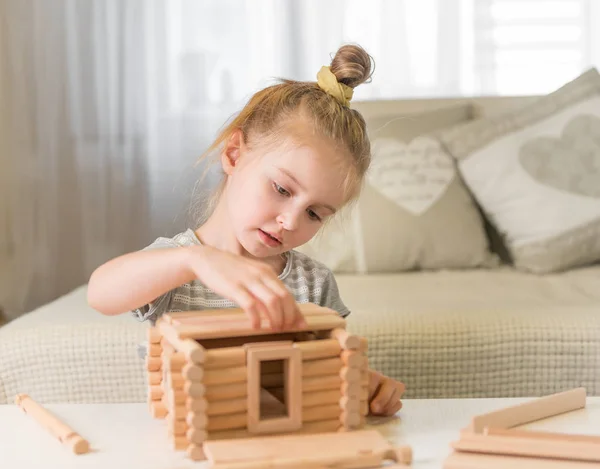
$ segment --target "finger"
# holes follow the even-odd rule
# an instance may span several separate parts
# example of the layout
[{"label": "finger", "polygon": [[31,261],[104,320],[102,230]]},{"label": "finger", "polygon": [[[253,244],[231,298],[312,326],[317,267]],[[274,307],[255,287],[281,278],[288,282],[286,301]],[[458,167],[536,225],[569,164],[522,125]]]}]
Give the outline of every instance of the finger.
[{"label": "finger", "polygon": [[259,306],[257,299],[240,284],[231,296],[233,301],[241,307],[249,317],[251,321],[251,325],[253,329],[258,329],[261,325],[261,320]]},{"label": "finger", "polygon": [[368,396],[369,402],[374,398],[378,390],[380,384],[383,378],[381,374],[372,370],[369,370],[369,398]]},{"label": "finger", "polygon": [[263,278],[263,281],[267,287],[271,289],[274,294],[278,296],[282,310],[282,328],[288,329],[293,327],[297,321],[297,316],[299,313],[299,309],[294,298],[291,293],[278,278],[268,278]]},{"label": "finger", "polygon": [[389,416],[395,415],[402,407],[403,405],[401,401],[399,399],[394,405],[387,410],[386,415]]},{"label": "finger", "polygon": [[270,320],[272,329],[277,330],[281,330],[283,325],[283,308],[279,297],[262,281],[256,281],[248,286],[249,291],[261,302]]},{"label": "finger", "polygon": [[400,401],[401,392],[401,388],[399,387],[397,382],[392,382],[393,392],[389,399],[383,406],[382,412],[386,415],[393,415],[396,411],[393,410]]},{"label": "finger", "polygon": [[384,379],[379,389],[371,403],[370,407],[372,412],[379,415],[383,413],[387,404],[391,398],[395,390],[395,387],[390,379]]}]

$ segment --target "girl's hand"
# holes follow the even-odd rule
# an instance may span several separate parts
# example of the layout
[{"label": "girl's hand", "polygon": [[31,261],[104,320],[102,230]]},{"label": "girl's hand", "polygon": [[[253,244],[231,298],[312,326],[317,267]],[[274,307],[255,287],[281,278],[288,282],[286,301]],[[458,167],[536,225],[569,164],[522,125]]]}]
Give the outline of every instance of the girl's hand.
[{"label": "girl's hand", "polygon": [[208,246],[194,247],[190,248],[187,260],[187,267],[193,276],[197,278],[206,286],[222,296],[231,300],[244,310],[251,320],[252,328],[259,328],[261,323],[261,314],[270,319],[271,327],[275,330],[281,330],[296,327],[301,327],[306,324],[295,299],[278,277],[272,268],[262,262],[223,251]]},{"label": "girl's hand", "polygon": [[372,370],[369,370],[370,377],[369,384],[369,410],[372,415],[392,416],[400,410],[402,406],[400,399],[405,390],[405,385],[401,383]]}]

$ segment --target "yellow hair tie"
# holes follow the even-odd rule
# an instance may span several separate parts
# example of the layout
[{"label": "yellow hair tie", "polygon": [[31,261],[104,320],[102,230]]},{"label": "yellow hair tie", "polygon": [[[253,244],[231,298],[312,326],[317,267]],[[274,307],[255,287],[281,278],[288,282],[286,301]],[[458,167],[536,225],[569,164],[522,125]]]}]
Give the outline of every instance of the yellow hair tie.
[{"label": "yellow hair tie", "polygon": [[348,106],[353,96],[353,89],[345,84],[338,82],[336,76],[331,71],[329,66],[322,66],[317,75],[317,82],[319,87],[339,101],[342,105]]}]

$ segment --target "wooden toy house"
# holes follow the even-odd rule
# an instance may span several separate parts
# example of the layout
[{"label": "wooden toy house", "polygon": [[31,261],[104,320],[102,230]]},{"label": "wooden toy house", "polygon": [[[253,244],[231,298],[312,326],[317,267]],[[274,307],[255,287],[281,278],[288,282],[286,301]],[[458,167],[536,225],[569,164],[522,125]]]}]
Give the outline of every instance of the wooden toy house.
[{"label": "wooden toy house", "polygon": [[363,427],[368,410],[368,374],[365,339],[350,334],[345,330],[346,322],[335,311],[312,304],[300,304],[301,309],[307,324],[305,328],[276,332],[271,329],[268,320],[263,319],[260,329],[252,329],[247,315],[240,309],[210,310],[164,314],[149,331],[146,362],[149,382],[149,401],[153,417],[167,419],[168,434],[176,449],[186,450],[191,459],[204,459],[203,444],[209,440],[251,437],[273,434],[318,433],[357,429]]}]

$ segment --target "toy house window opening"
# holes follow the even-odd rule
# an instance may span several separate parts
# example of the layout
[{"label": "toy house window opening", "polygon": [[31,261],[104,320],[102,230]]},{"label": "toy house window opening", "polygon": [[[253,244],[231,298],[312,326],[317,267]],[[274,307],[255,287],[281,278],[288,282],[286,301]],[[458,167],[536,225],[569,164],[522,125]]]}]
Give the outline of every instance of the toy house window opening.
[{"label": "toy house window opening", "polygon": [[249,430],[253,432],[267,432],[272,429],[287,430],[299,429],[301,425],[301,414],[302,410],[301,395],[301,354],[290,345],[274,347],[270,346],[253,348],[248,356],[248,384],[250,388],[248,394],[250,398],[248,403],[249,421]]}]

